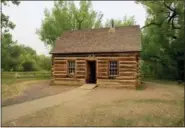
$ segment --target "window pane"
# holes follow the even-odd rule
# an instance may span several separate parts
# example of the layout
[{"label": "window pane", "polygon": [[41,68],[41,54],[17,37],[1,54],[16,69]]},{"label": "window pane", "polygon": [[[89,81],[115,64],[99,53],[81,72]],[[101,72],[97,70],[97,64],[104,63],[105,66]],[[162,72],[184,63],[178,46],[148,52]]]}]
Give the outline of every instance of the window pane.
[{"label": "window pane", "polygon": [[68,73],[70,74],[74,74],[75,72],[75,61],[68,61]]},{"label": "window pane", "polygon": [[109,71],[110,75],[117,75],[117,72],[118,68],[117,70],[118,66],[117,68],[118,64],[117,61],[111,61],[109,64]]}]

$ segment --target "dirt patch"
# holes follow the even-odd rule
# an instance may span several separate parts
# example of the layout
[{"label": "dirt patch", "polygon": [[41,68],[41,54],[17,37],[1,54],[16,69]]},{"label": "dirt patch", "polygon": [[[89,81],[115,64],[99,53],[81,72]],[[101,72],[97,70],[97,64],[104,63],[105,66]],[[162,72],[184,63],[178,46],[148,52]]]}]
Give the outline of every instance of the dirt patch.
[{"label": "dirt patch", "polygon": [[90,92],[84,96],[67,103],[59,105],[39,111],[4,124],[4,126],[11,126],[13,121],[14,126],[184,126],[184,88],[179,86],[174,85],[172,86],[153,84],[152,86],[148,85],[147,89],[143,90],[117,89],[101,88],[97,88]]},{"label": "dirt patch", "polygon": [[2,87],[2,99],[3,101],[9,98],[13,98],[12,97],[20,95],[24,90],[29,88],[30,86],[31,88],[30,84],[36,83],[39,81],[37,80],[27,80],[29,81],[24,81],[12,84],[3,84]]},{"label": "dirt patch", "polygon": [[53,86],[55,85],[51,86],[50,85],[49,86],[50,82],[49,80],[45,81],[47,80],[43,81],[39,81],[41,82],[37,81],[36,83],[30,84],[29,85],[30,87],[26,89],[20,94],[11,98],[7,98],[9,99],[3,101],[2,104],[3,108],[5,106],[21,103],[27,101],[38,99],[44,97],[53,95],[57,94],[71,90],[78,87],[74,86]]}]

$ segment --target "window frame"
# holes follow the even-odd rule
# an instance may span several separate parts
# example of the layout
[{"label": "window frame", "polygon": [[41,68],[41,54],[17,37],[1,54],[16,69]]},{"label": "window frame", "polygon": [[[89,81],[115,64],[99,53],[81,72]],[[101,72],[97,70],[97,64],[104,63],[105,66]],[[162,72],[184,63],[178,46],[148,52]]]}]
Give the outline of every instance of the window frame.
[{"label": "window frame", "polygon": [[[68,76],[75,76],[76,72],[76,61],[74,60],[68,60],[67,67],[67,72]],[[70,63],[73,62],[74,63],[74,67],[70,67]],[[74,74],[73,74],[69,72],[71,68],[72,71],[74,68]]]},{"label": "window frame", "polygon": [[[109,77],[115,77],[119,76],[119,61],[117,60],[110,60],[108,66],[108,71]],[[117,68],[117,72],[116,75],[112,75],[111,72],[111,62],[116,62],[117,63],[116,70]],[[115,69],[115,68],[114,67],[114,69]]]}]

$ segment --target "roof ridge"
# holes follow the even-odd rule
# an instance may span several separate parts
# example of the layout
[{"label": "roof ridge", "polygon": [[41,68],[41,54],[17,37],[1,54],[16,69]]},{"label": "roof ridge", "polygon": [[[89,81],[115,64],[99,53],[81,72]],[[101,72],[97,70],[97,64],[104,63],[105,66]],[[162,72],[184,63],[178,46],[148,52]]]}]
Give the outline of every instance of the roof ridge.
[{"label": "roof ridge", "polygon": [[[100,28],[96,28],[92,29],[89,28],[77,30],[69,30],[64,32],[63,34],[68,33],[74,32],[78,32],[82,31],[80,32],[87,31],[93,31],[106,29],[110,29],[110,27],[104,27]],[[127,28],[132,27],[139,27],[140,29],[140,25],[130,25],[128,26],[118,26],[116,27],[115,25],[115,29],[120,28],[126,28],[129,27]]]}]

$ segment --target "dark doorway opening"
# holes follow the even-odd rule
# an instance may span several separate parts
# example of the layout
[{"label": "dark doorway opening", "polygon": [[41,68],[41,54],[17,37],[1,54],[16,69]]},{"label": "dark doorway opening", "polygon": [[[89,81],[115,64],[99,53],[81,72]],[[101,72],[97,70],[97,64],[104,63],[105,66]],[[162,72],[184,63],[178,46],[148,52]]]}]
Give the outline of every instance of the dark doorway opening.
[{"label": "dark doorway opening", "polygon": [[87,61],[87,76],[86,83],[96,83],[96,61]]}]

